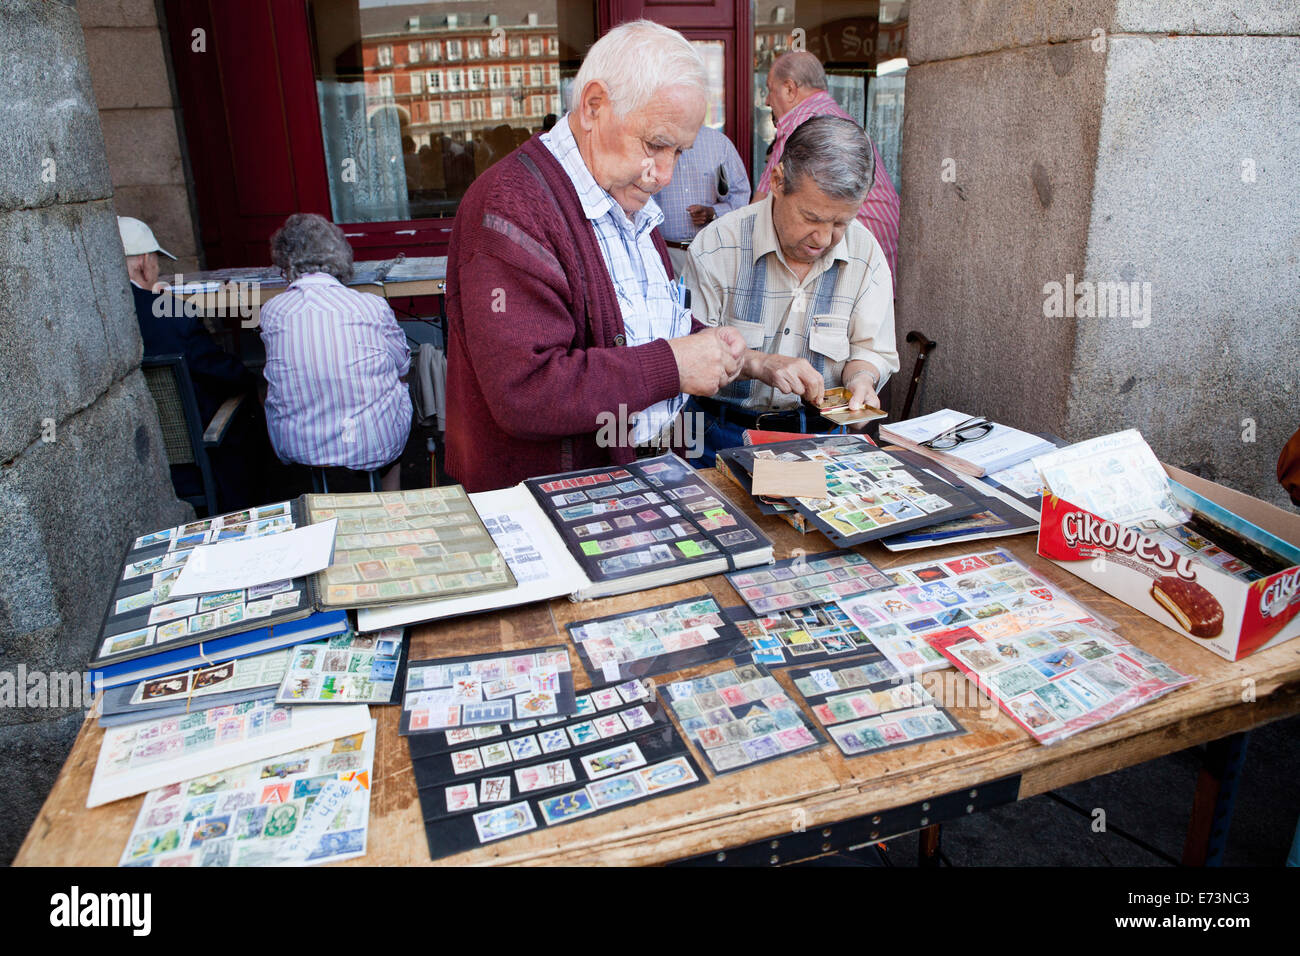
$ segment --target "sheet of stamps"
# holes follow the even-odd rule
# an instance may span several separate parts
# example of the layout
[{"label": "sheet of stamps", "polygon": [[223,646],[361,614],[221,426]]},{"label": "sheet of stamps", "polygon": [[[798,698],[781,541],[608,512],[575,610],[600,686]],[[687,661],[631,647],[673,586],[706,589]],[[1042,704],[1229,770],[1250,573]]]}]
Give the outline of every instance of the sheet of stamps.
[{"label": "sheet of stamps", "polygon": [[471,656],[410,662],[406,676],[400,734],[417,734],[483,724],[498,724],[571,714],[576,706],[570,661],[566,646],[557,645],[526,652],[509,652],[479,657]]},{"label": "sheet of stamps", "polygon": [[964,733],[964,728],[938,704],[920,682],[911,678],[877,679],[874,660],[865,657],[851,660],[839,660],[790,672],[796,687],[820,724],[847,758]]},{"label": "sheet of stamps", "polygon": [[364,855],[366,851],[375,732],[373,723],[369,731],[153,790],[145,798],[118,865],[125,866],[293,866],[335,862]]},{"label": "sheet of stamps", "polygon": [[287,670],[278,689],[276,702],[294,704],[366,703],[371,704],[398,703],[394,698],[404,653],[404,629],[396,628],[364,634],[349,632],[324,641],[301,645],[292,649]]},{"label": "sheet of stamps", "polygon": [[750,609],[760,616],[839,600],[892,586],[892,580],[866,558],[852,550],[840,550],[812,555],[801,555],[780,561],[759,570],[748,570],[729,573],[725,576]]},{"label": "sheet of stamps", "polygon": [[591,689],[576,695],[572,714],[498,725],[484,725],[454,728],[427,734],[414,735],[408,739],[409,752],[419,771],[425,758],[451,753],[456,774],[472,771],[484,762],[484,747],[489,760],[493,759],[503,744],[513,756],[518,741],[526,737],[534,740],[541,753],[547,755],[565,753],[585,743],[602,740],[594,722],[616,714],[628,731],[635,732],[655,722],[649,708],[654,706],[654,697],[641,680],[630,680]]},{"label": "sheet of stamps", "polygon": [[129,705],[146,705],[178,700],[201,702],[204,698],[234,690],[278,686],[287,670],[290,650],[281,650],[243,658],[221,664],[143,681],[132,687]]},{"label": "sheet of stamps", "polygon": [[985,637],[1008,636],[1043,625],[1094,620],[1091,612],[1033,573],[1004,550],[992,550],[906,565],[889,571],[894,587],[838,602],[840,606],[873,643],[902,673],[916,673],[947,667],[947,659],[927,641],[927,637],[956,628],[968,627]]},{"label": "sheet of stamps", "polygon": [[306,505],[311,522],[338,518],[333,561],[320,578],[321,595],[324,606],[351,607],[429,599],[515,587],[516,580],[462,486],[456,485],[406,491],[306,496]]},{"label": "sheet of stamps", "polygon": [[895,666],[880,653],[870,639],[838,604],[827,603],[769,613],[757,618],[751,618],[741,609],[729,609],[728,613],[741,633],[749,642],[754,662],[771,668],[869,654],[875,659],[871,665],[879,681],[897,675]]},{"label": "sheet of stamps", "polygon": [[646,683],[635,680],[595,687],[577,696],[577,714],[517,723],[494,729],[500,736],[477,737],[484,727],[444,731],[446,738],[457,745],[450,752],[440,749],[442,734],[407,737],[432,857],[440,858],[475,846],[610,810],[706,782],[685,743]]},{"label": "sheet of stamps", "polygon": [[1210,563],[1241,581],[1249,583],[1264,577],[1264,573],[1251,566],[1247,561],[1222,549],[1185,524],[1170,527],[1163,530],[1152,530],[1144,532],[1147,537],[1164,546],[1174,553]]},{"label": "sheet of stamps", "polygon": [[278,752],[291,750],[359,731],[358,725],[369,719],[366,707],[312,709],[283,707],[265,698],[105,728],[86,804],[92,807],[186,778],[199,768],[232,766]]},{"label": "sheet of stamps", "polygon": [[964,628],[936,636],[935,644],[958,668],[972,677],[986,694],[998,701],[1003,711],[1041,743],[1052,744],[1108,720],[1192,682],[1195,678],[1180,672],[1110,631],[1090,624],[1070,622],[989,638]]},{"label": "sheet of stamps", "polygon": [[756,664],[747,664],[687,680],[678,681],[661,688],[661,697],[672,710],[685,734],[703,756],[714,775],[745,769],[756,764],[798,753],[821,746],[825,739],[807,720],[799,707],[765,668]]},{"label": "sheet of stamps", "polygon": [[719,557],[721,552],[742,553],[769,548],[771,543],[739,509],[719,496],[686,462],[674,455],[670,454],[616,468],[578,471],[525,482],[560,533],[567,547],[592,581],[608,580]]},{"label": "sheet of stamps", "polygon": [[793,498],[788,500],[834,542],[847,547],[971,514],[981,509],[971,497],[919,467],[912,466],[856,436],[832,435],[730,450],[728,457],[751,475],[754,460],[817,461],[824,465],[828,493],[825,499]]},{"label": "sheet of stamps", "polygon": [[718,602],[710,595],[621,614],[569,624],[568,631],[592,680],[652,676],[677,670],[683,667],[734,656],[746,649],[739,633],[726,619]]},{"label": "sheet of stamps", "polygon": [[284,618],[287,612],[310,612],[306,579],[284,580],[248,588],[171,600],[172,589],[195,546],[214,542],[265,536],[296,528],[290,502],[280,502],[201,520],[140,536],[134,541],[115,589],[104,621],[94,663],[171,644],[179,646],[249,627],[274,614]]}]

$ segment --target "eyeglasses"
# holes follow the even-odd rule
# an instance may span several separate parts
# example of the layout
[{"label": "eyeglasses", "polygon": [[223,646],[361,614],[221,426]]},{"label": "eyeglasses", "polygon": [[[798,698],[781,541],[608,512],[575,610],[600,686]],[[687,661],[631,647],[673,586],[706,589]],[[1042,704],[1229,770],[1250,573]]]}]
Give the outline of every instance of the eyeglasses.
[{"label": "eyeglasses", "polygon": [[963,442],[973,442],[987,437],[994,428],[994,423],[986,419],[976,417],[969,419],[946,431],[941,433],[926,441],[920,443],[921,446],[937,450],[953,449]]}]

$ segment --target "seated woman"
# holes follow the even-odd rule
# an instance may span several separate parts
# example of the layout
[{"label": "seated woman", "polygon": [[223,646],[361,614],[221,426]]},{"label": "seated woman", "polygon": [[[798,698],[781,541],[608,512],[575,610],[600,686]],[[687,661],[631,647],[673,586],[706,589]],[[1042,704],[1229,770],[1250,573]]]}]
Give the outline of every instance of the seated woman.
[{"label": "seated woman", "polygon": [[353,253],[341,229],[317,214],[294,214],[271,239],[271,257],[289,282],[288,288],[261,307],[261,334],[266,348],[265,378],[269,386],[265,406],[269,437],[281,461],[325,468],[330,491],[370,490],[367,473],[383,469],[383,489],[395,490],[400,486],[399,459],[409,435],[413,411],[405,379],[411,363],[407,342],[384,298],[348,289],[343,283],[353,275]]}]

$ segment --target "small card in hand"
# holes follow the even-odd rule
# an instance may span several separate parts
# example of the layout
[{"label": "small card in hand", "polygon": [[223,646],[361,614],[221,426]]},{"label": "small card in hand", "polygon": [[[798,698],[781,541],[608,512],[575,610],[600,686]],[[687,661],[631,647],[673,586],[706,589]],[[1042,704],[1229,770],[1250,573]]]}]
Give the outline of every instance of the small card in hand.
[{"label": "small card in hand", "polygon": [[821,402],[817,405],[819,414],[838,425],[856,424],[886,417],[888,413],[877,407],[867,406],[855,411],[848,409],[853,391],[844,387],[827,389]]}]

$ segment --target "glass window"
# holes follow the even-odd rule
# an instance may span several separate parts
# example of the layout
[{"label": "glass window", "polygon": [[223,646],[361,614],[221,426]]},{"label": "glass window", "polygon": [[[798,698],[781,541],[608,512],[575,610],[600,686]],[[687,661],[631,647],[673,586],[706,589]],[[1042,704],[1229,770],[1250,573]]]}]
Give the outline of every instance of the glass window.
[{"label": "glass window", "polygon": [[715,129],[722,130],[726,120],[725,109],[725,43],[720,40],[691,40],[692,44],[701,55],[705,63],[708,80],[709,92],[705,123]]},{"label": "glass window", "polygon": [[[595,41],[596,0],[532,0],[521,13],[498,17],[506,39],[501,52],[519,57],[527,38],[529,53],[537,58],[535,75],[517,66],[483,64],[494,27],[487,5],[471,0],[391,3],[378,0],[308,0],[307,5],[333,219],[340,223],[388,222],[454,215],[460,199],[474,178],[538,130],[546,113],[556,111],[579,66],[574,52],[562,63],[559,51],[583,51]],[[407,72],[407,63],[441,67]],[[465,98],[468,91],[493,91],[472,97]],[[525,13],[535,12],[531,26]]]}]

